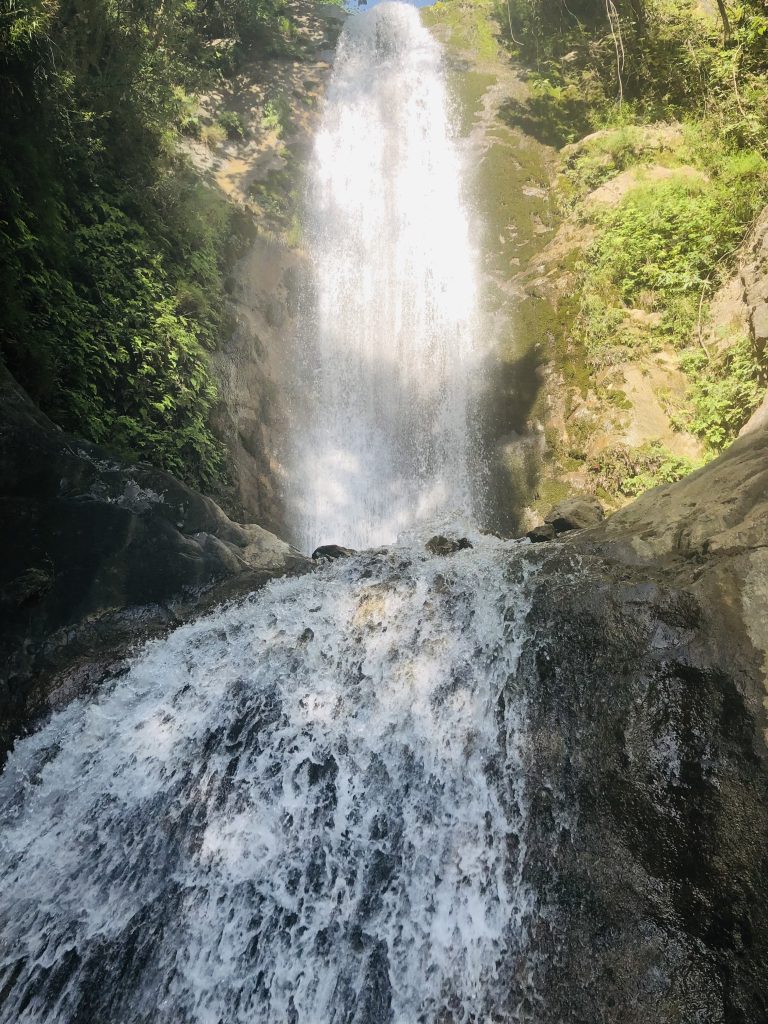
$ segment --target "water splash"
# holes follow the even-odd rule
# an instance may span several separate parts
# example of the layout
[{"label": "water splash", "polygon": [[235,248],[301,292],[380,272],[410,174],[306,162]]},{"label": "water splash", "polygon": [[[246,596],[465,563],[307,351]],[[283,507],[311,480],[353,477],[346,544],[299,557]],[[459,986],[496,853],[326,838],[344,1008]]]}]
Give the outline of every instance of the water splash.
[{"label": "water splash", "polygon": [[315,277],[315,300],[306,312],[301,338],[303,375],[296,420],[303,423],[291,476],[293,528],[299,545],[310,551],[317,543],[335,541],[361,548],[394,541],[404,527],[447,511],[472,514],[472,384],[476,366],[477,274],[462,189],[462,164],[452,135],[440,47],[408,4],[382,3],[368,13],[350,18],[341,37],[313,157],[307,219],[307,243]]},{"label": "water splash", "polygon": [[150,644],[126,674],[90,700],[78,700],[15,749],[0,783],[0,1017],[3,1024],[98,1022],[102,1024],[287,1024],[461,1024],[528,1019],[515,1011],[529,994],[528,921],[533,899],[523,880],[526,839],[526,702],[515,676],[526,608],[526,569],[513,544],[487,538],[450,558],[428,558],[419,546],[363,555],[304,577],[271,584],[265,591]]}]

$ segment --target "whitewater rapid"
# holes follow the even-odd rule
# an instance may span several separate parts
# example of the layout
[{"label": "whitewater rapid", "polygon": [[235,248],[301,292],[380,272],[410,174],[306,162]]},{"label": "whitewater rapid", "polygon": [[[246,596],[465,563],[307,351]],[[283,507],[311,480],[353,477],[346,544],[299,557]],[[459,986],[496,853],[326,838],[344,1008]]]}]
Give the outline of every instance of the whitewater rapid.
[{"label": "whitewater rapid", "polygon": [[290,516],[297,545],[310,552],[319,543],[339,542],[358,548],[393,542],[402,530],[439,515],[473,515],[473,404],[478,372],[478,272],[465,193],[466,170],[454,135],[441,47],[420,21],[417,9],[403,3],[381,3],[366,14],[349,17],[339,43],[311,163],[305,222],[305,243],[313,275],[312,294],[305,299],[294,371],[294,432],[288,487]]},{"label": "whitewater rapid", "polygon": [[4,1024],[97,1021],[101,1024],[246,1024],[353,1024],[513,1021],[527,990],[527,936],[532,897],[522,875],[526,851],[526,701],[514,677],[526,608],[526,572],[511,543],[476,537],[476,548],[445,558],[432,558],[416,543],[335,563],[305,577],[285,580],[146,646],[126,674],[53,716],[40,732],[19,742],[0,781],[0,1020]]}]

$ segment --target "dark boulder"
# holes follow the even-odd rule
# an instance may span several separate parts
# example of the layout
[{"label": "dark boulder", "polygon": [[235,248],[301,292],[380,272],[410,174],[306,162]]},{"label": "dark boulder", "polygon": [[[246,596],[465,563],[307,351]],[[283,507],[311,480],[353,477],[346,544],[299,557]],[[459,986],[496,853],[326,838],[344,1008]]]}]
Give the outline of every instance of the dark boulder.
[{"label": "dark boulder", "polygon": [[550,524],[546,523],[538,526],[528,532],[527,537],[534,543],[542,543],[550,541],[556,536],[555,528]]},{"label": "dark boulder", "polygon": [[595,526],[602,522],[605,516],[604,510],[600,502],[595,498],[587,496],[568,499],[555,506],[545,517],[545,524],[551,525],[557,534],[576,530],[580,530]]},{"label": "dark boulder", "polygon": [[467,538],[451,539],[445,537],[440,534],[431,538],[426,544],[426,548],[431,554],[439,556],[446,556],[462,550],[471,549],[473,546]]},{"label": "dark boulder", "polygon": [[313,560],[334,560],[354,556],[357,552],[352,549],[337,545],[333,544],[329,545],[323,545],[315,549],[311,556]]},{"label": "dark boulder", "polygon": [[640,1024],[761,1024],[768,1019],[768,722],[765,700],[768,653],[768,428],[741,438],[719,459],[681,482],[652,490],[598,527],[564,537],[561,543],[527,554],[536,565],[518,671],[502,695],[509,707],[525,692],[530,758],[525,767],[529,801],[524,877],[536,897],[537,992],[546,993],[536,1011],[539,1024],[598,1021]]}]

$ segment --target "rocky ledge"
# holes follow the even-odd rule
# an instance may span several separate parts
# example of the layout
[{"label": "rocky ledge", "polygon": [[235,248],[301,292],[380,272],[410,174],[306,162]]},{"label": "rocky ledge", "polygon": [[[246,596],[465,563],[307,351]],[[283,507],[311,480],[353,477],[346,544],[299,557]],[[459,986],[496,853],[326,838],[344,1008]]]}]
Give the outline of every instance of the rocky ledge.
[{"label": "rocky ledge", "polygon": [[165,630],[216,603],[256,588],[275,577],[309,570],[312,562],[257,525],[238,526],[214,503],[167,474],[142,464],[133,464],[100,447],[65,435],[41,414],[7,374],[0,378],[0,520],[4,540],[0,571],[0,615],[4,624],[0,638],[0,760],[17,734],[49,708],[117,670],[136,643]]},{"label": "rocky ledge", "polygon": [[609,1024],[757,1024],[768,1020],[768,763],[766,699],[768,640],[768,427],[748,433],[714,463],[677,484],[656,489],[601,524],[529,549],[536,568],[529,617],[530,639],[524,644],[517,683],[527,689],[532,755],[525,772],[531,783],[526,878],[540,901],[534,942],[541,970],[536,989],[547,997],[530,1019],[542,1024],[603,1021]]}]

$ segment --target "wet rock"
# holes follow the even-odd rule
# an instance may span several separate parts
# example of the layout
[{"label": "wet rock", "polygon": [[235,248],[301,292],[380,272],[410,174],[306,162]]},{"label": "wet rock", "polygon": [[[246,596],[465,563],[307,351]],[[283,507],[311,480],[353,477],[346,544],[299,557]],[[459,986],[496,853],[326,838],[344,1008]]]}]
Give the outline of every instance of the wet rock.
[{"label": "wet rock", "polygon": [[545,524],[551,525],[557,534],[586,528],[597,525],[602,522],[605,516],[604,510],[600,502],[595,498],[586,496],[566,500],[555,506],[545,517]]},{"label": "wet rock", "polygon": [[357,552],[353,549],[348,548],[338,545],[332,544],[330,545],[323,545],[315,549],[311,556],[313,560],[334,560],[354,556]]},{"label": "wet rock", "polygon": [[50,567],[32,567],[0,588],[0,605],[20,606],[32,603],[44,595],[51,587],[53,583],[53,577]]},{"label": "wet rock", "polygon": [[536,527],[532,530],[528,532],[527,537],[534,543],[544,543],[552,540],[556,536],[555,527],[547,522]]},{"label": "wet rock", "polygon": [[526,840],[528,880],[549,917],[539,922],[533,942],[544,955],[535,988],[547,995],[536,1019],[542,1024],[601,1019],[642,1024],[738,1021],[759,1024],[768,1019],[764,980],[768,969],[768,888],[765,883],[768,842],[768,721],[764,707],[768,630],[768,428],[746,435],[714,462],[679,483],[655,489],[592,530],[569,534],[538,557],[528,621],[536,627],[524,641],[517,678],[528,691],[531,762],[525,771],[532,784]]},{"label": "wet rock", "polygon": [[471,549],[473,544],[466,538],[454,539],[450,539],[440,535],[436,535],[427,542],[426,548],[431,554],[439,556],[444,556],[452,554],[461,550]]}]

